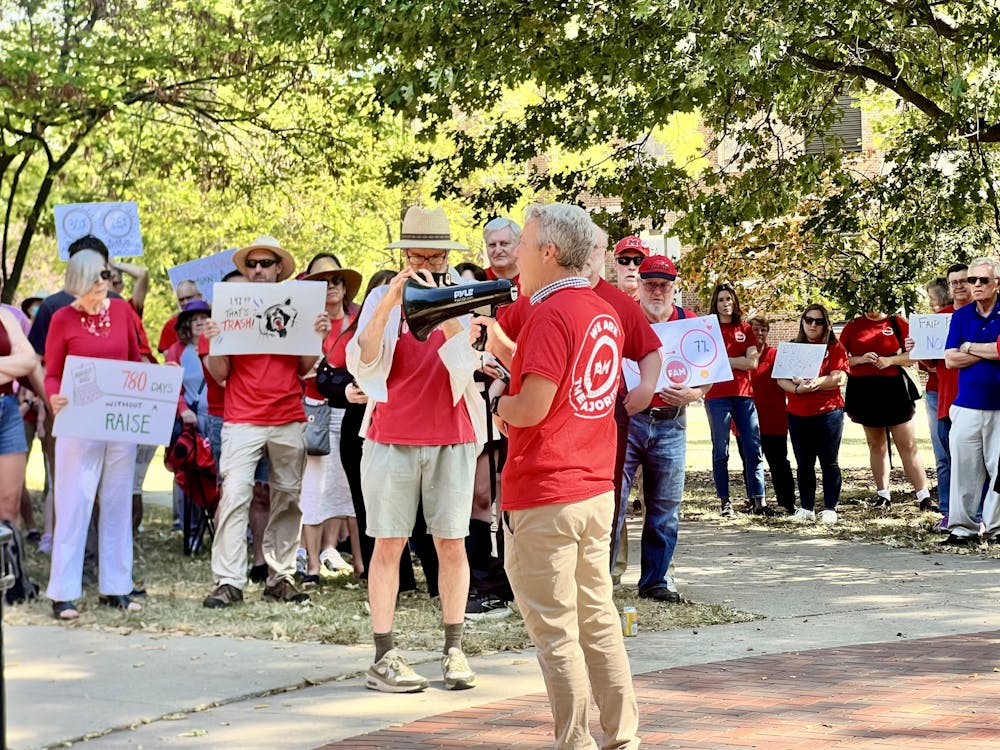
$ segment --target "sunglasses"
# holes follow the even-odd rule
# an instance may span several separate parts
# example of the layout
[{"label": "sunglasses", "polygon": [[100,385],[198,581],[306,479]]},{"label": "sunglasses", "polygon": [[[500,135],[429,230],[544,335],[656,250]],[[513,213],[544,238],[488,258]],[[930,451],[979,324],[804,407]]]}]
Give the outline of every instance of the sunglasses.
[{"label": "sunglasses", "polygon": [[266,269],[272,267],[281,261],[274,259],[248,259],[244,262],[247,267],[252,269],[258,267]]},{"label": "sunglasses", "polygon": [[640,256],[620,256],[616,258],[616,262],[621,266],[626,267],[630,265],[640,266],[644,258]]},{"label": "sunglasses", "polygon": [[105,281],[110,281],[112,278],[112,274],[110,270],[105,269],[99,272],[99,278]]},{"label": "sunglasses", "polygon": [[825,326],[825,320],[823,317],[819,317],[803,316],[802,320],[805,324],[816,325],[821,325]]},{"label": "sunglasses", "polygon": [[983,276],[968,276],[965,281],[970,285],[987,285],[994,280],[993,277]]},{"label": "sunglasses", "polygon": [[328,287],[335,287],[344,285],[343,277],[339,276],[333,276],[327,280]]}]

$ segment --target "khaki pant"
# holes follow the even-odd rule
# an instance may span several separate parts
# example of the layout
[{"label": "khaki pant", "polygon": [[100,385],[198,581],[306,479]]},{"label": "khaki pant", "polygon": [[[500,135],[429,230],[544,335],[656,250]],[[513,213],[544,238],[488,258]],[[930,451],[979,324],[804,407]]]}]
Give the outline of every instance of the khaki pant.
[{"label": "khaki pant", "polygon": [[638,748],[638,710],[633,690],[630,666],[624,645],[619,615],[613,602],[609,565],[610,521],[615,507],[612,491],[583,501],[557,504],[504,513],[506,570],[527,630],[537,649],[555,724],[556,746],[559,750],[589,750],[598,747],[589,733],[588,718],[591,690],[600,712],[600,721],[604,736],[600,748]]},{"label": "khaki pant", "polygon": [[218,584],[227,584],[243,589],[247,581],[247,558],[246,535],[256,467],[261,455],[267,455],[269,462],[270,509],[267,526],[262,541],[264,558],[271,571],[266,585],[274,585],[281,578],[293,578],[301,524],[299,497],[305,458],[305,422],[295,422],[273,426],[228,423],[223,425],[220,464],[222,495],[216,518],[216,532],[212,548],[212,574]]}]

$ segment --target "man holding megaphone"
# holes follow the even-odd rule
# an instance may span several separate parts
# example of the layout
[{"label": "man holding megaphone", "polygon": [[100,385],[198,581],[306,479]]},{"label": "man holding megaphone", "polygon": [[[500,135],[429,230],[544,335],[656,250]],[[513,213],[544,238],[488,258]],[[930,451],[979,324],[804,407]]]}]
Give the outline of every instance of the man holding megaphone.
[{"label": "man holding megaphone", "polygon": [[369,398],[360,433],[365,439],[361,464],[362,486],[367,512],[367,533],[376,539],[369,572],[369,598],[376,653],[366,677],[366,687],[385,692],[422,692],[429,680],[414,671],[395,649],[392,630],[398,590],[398,565],[422,498],[427,528],[434,541],[439,560],[438,582],[445,634],[441,667],[447,689],[466,689],[475,686],[476,677],[463,654],[461,640],[470,576],[464,543],[469,528],[476,457],[485,438],[485,415],[473,375],[481,359],[469,343],[469,320],[448,315],[434,320],[435,325],[412,331],[402,307],[406,284],[419,284],[428,290],[452,284],[447,251],[467,247],[451,240],[449,225],[443,210],[410,207],[404,217],[400,240],[387,246],[404,250],[407,266],[390,283],[371,292],[359,316],[358,333],[347,346],[347,366]]}]

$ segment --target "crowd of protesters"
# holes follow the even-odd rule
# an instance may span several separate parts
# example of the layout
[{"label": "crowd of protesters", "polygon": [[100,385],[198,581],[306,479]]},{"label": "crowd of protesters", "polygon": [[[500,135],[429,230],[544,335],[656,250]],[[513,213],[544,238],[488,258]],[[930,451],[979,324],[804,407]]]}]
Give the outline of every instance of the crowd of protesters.
[{"label": "crowd of protesters", "polygon": [[[895,446],[921,511],[940,513],[946,544],[965,545],[994,539],[1000,531],[997,485],[1000,466],[1000,263],[986,257],[953,266],[926,286],[931,310],[952,315],[943,359],[911,361],[913,344],[906,318],[873,309],[846,323],[838,336],[827,307],[811,303],[798,315],[793,342],[825,347],[817,377],[772,377],[777,352],[766,316],[745,317],[736,282],[723,281],[712,288],[707,313],[717,316],[733,378],[696,388],[663,380],[658,324],[696,316],[679,304],[680,277],[673,260],[632,235],[613,244],[616,285],[603,280],[609,237],[580,210],[556,204],[531,208],[525,227],[501,217],[484,225],[485,267],[450,261],[449,252],[469,249],[453,239],[444,211],[410,208],[392,248],[401,251],[403,271],[380,270],[368,282],[330,253],[318,253],[298,275],[295,256],[266,234],[232,254],[234,270],[221,281],[277,284],[292,278],[325,283],[326,307],[310,324],[321,343],[322,357],[273,354],[212,355],[212,342],[221,331],[195,282],[176,284],[177,313],[166,322],[153,353],[141,318],[149,280],[144,268],[112,259],[102,241],[89,235],[72,243],[62,291],[0,308],[0,521],[16,531],[12,554],[17,579],[6,600],[14,603],[37,595],[23,565],[24,544],[35,543],[52,558],[46,593],[57,620],[76,620],[84,585],[97,585],[100,605],[137,611],[146,593],[133,582],[133,535],[142,522],[141,486],[153,449],[124,442],[51,436],[53,419],[70,401],[61,391],[66,356],[172,363],[184,371],[173,440],[186,433],[206,439],[219,480],[218,508],[196,509],[180,484],[175,488],[175,521],[193,550],[205,529],[197,514],[210,513],[212,586],[203,606],[218,609],[240,604],[250,583],[261,584],[264,601],[302,604],[324,579],[348,571],[367,582],[376,653],[365,685],[385,692],[418,692],[428,685],[395,648],[393,630],[398,593],[416,588],[411,551],[420,557],[430,596],[440,596],[443,628],[442,675],[448,689],[473,688],[477,679],[462,649],[464,621],[507,617],[516,598],[546,674],[559,740],[569,747],[587,730],[577,684],[589,674],[621,748],[634,746],[634,704],[619,636],[612,635],[610,593],[628,559],[626,515],[641,467],[643,508],[638,595],[661,603],[681,601],[672,568],[684,490],[688,407],[702,401],[711,437],[713,482],[721,516],[733,516],[729,467],[730,435],[736,434],[750,514],[787,515],[793,522],[835,524],[843,479],[838,461],[845,416],[863,427],[869,451],[875,509],[890,507],[890,446]],[[521,293],[493,319],[464,316],[443,321],[424,342],[411,335],[401,304],[405,287],[468,284],[507,278]],[[46,468],[43,528],[38,530],[24,481],[27,453],[37,436]],[[931,431],[937,480],[937,503],[928,486],[913,421],[922,394]],[[635,363],[637,378],[630,389],[620,376],[623,358]],[[923,395],[906,369],[915,363],[928,374]],[[606,333],[599,347],[587,331],[599,319]],[[131,299],[121,298],[124,274],[132,278]],[[613,379],[598,387],[606,364],[613,362]],[[486,354],[471,346],[484,327]],[[581,357],[598,369],[579,372]],[[599,660],[611,673],[593,674]]]}]

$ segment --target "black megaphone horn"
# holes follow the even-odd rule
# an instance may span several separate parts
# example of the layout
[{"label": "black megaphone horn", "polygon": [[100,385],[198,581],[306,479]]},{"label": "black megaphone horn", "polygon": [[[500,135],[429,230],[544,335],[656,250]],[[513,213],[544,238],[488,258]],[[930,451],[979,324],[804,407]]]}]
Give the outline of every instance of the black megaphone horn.
[{"label": "black megaphone horn", "polygon": [[[407,324],[414,337],[419,341],[426,341],[436,327],[446,320],[467,314],[479,308],[490,307],[490,315],[494,315],[497,308],[514,302],[517,298],[518,289],[509,279],[499,279],[469,284],[438,287],[427,287],[411,279],[404,285],[402,307]],[[476,348],[481,350],[485,340],[476,342]]]}]

